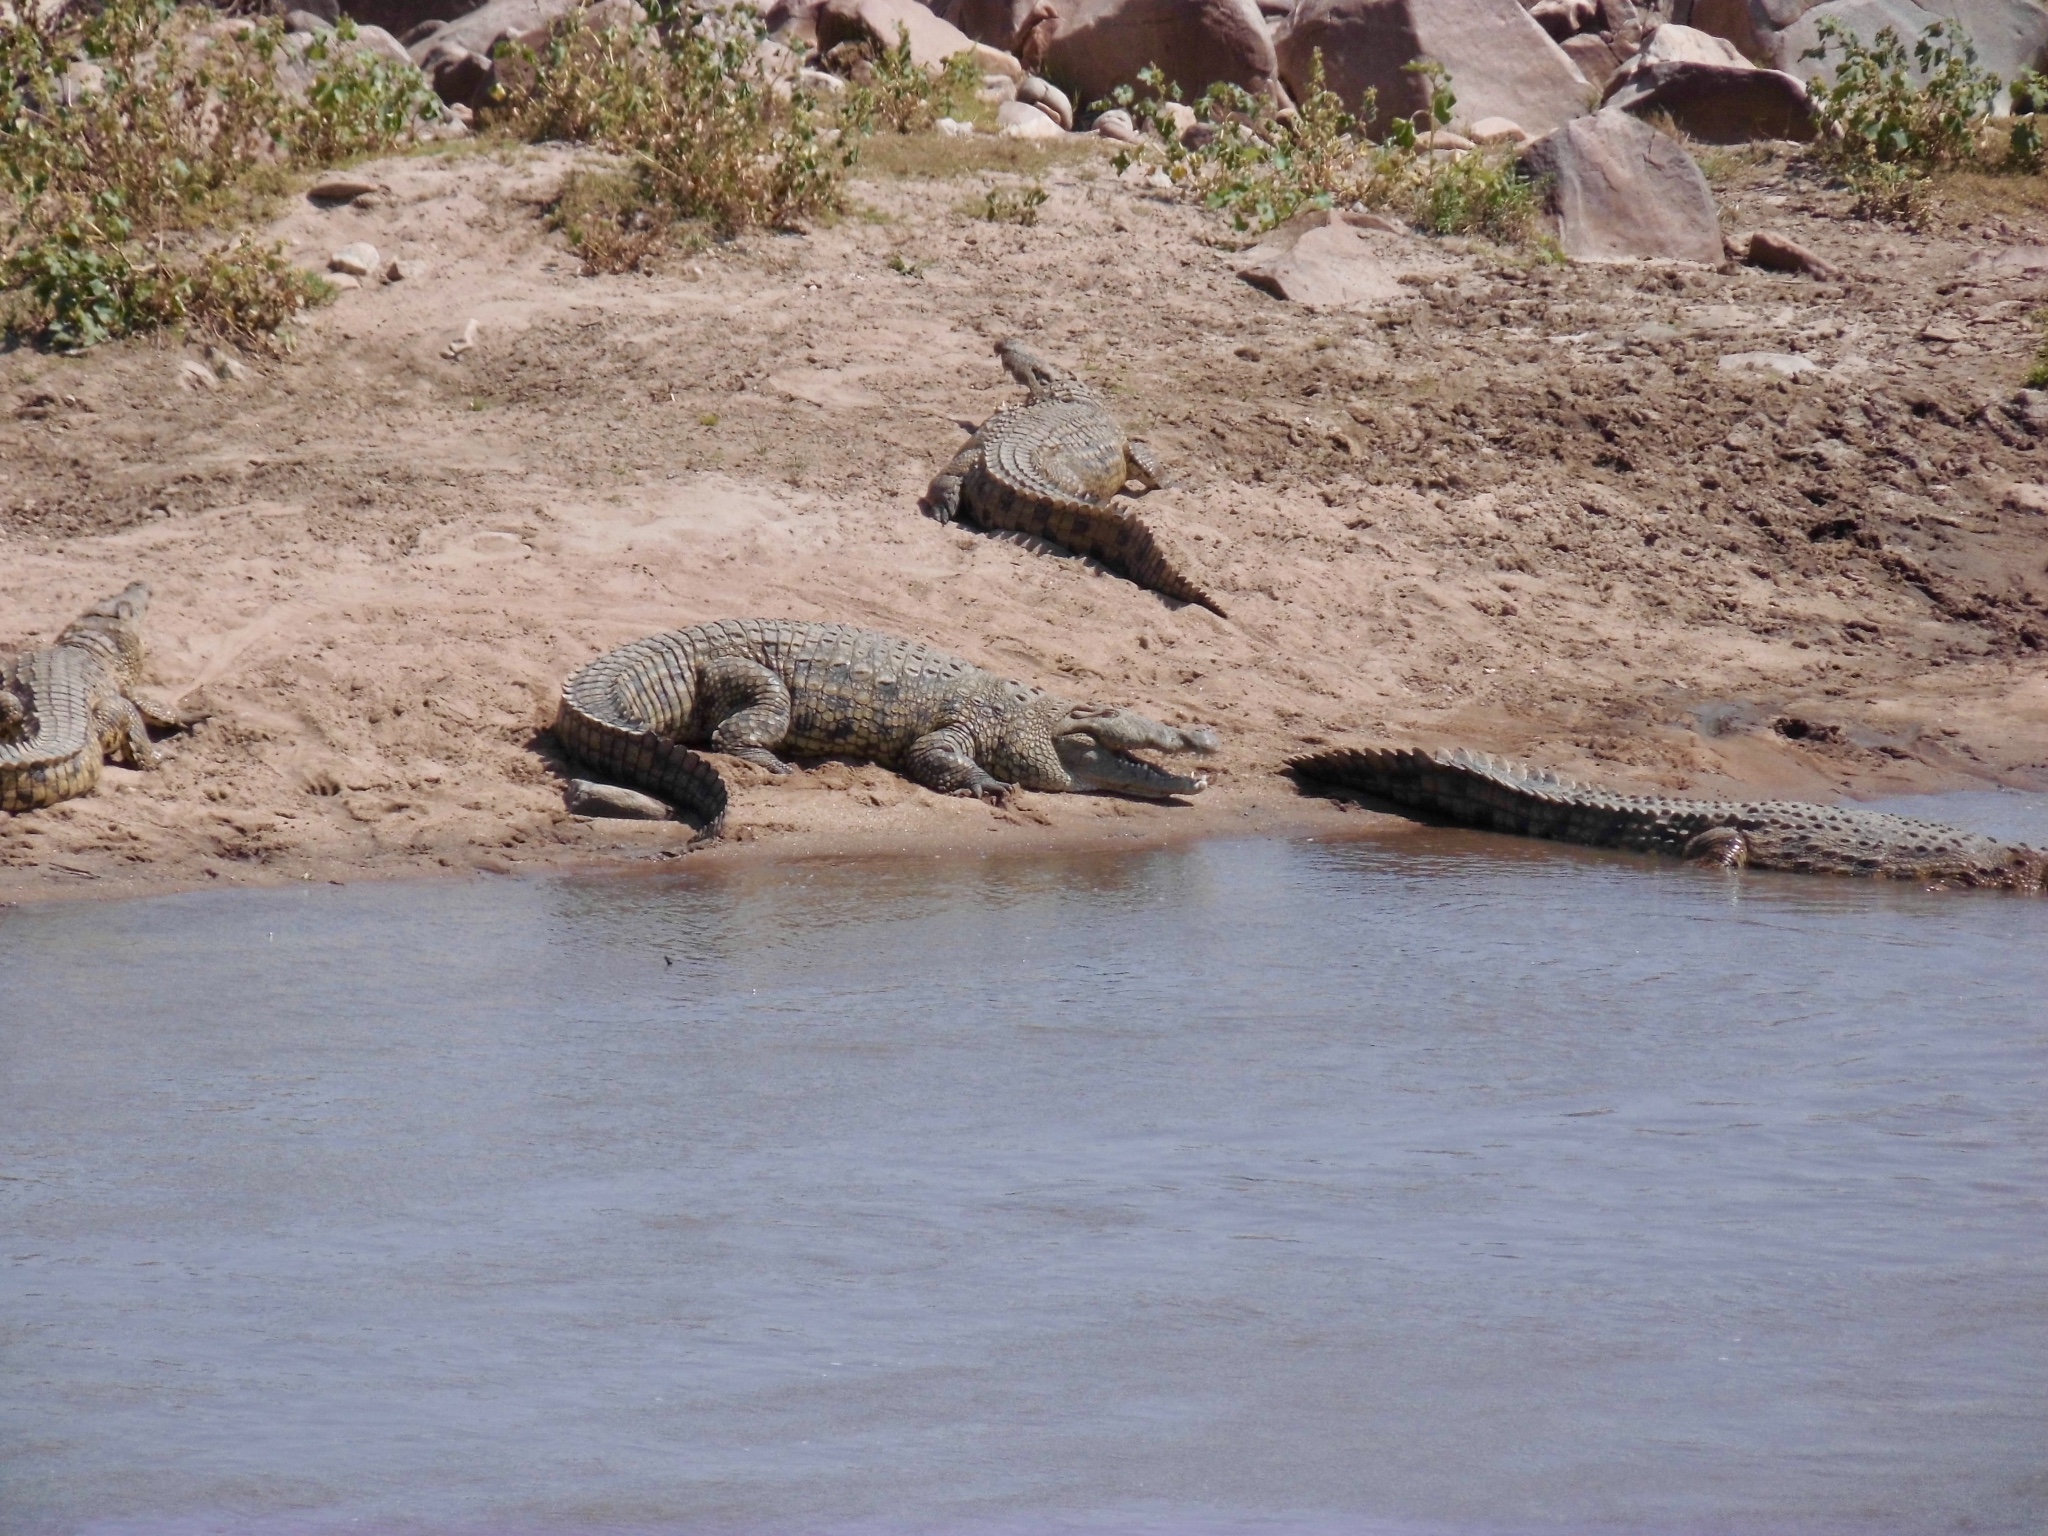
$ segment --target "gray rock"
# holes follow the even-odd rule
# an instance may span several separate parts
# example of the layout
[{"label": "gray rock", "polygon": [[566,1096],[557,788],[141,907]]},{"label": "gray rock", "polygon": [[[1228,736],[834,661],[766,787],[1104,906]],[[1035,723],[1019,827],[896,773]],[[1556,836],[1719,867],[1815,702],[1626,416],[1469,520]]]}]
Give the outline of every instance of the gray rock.
[{"label": "gray rock", "polygon": [[997,111],[998,132],[1005,137],[1029,139],[1058,139],[1064,137],[1064,131],[1052,116],[1038,107],[1017,101],[1001,103]]},{"label": "gray rock", "polygon": [[1137,129],[1130,113],[1121,109],[1112,109],[1097,116],[1092,125],[1093,133],[1119,143],[1136,144],[1144,142],[1144,135]]},{"label": "gray rock", "polygon": [[1728,144],[1769,140],[1811,141],[1817,128],[1805,83],[1791,74],[1755,67],[1728,41],[1688,27],[1665,24],[1649,34],[1639,51],[1608,81],[1604,105],[1646,116],[1665,114],[1685,133],[1705,143]]},{"label": "gray rock", "polygon": [[1241,257],[1237,274],[1249,284],[1278,298],[1316,308],[1357,308],[1392,303],[1407,296],[1394,271],[1366,237],[1358,223],[1325,209],[1291,218]]},{"label": "gray rock", "polygon": [[1821,280],[1833,280],[1842,276],[1840,269],[1803,245],[1773,231],[1759,230],[1752,235],[1742,256],[1746,264],[1768,270],[1805,274]]},{"label": "gray rock", "polygon": [[627,788],[573,778],[567,783],[566,807],[574,815],[664,821],[676,820],[674,810],[661,800]]},{"label": "gray rock", "polygon": [[1285,26],[1276,30],[1275,43],[1281,78],[1298,99],[1308,87],[1314,53],[1321,52],[1327,86],[1350,104],[1357,104],[1368,89],[1375,91],[1382,121],[1412,114],[1428,107],[1428,82],[1403,66],[1420,56],[1437,60],[1448,69],[1457,98],[1456,116],[1462,122],[1497,116],[1511,119],[1533,133],[1545,133],[1585,113],[1590,87],[1585,75],[1515,0],[1300,0]]},{"label": "gray rock", "polygon": [[1623,112],[1609,110],[1571,122],[1524,149],[1521,160],[1542,182],[1561,248],[1574,259],[1597,261],[1661,256],[1718,266],[1725,257],[1717,211],[1705,178],[1683,145]]},{"label": "gray rock", "polygon": [[1786,378],[1793,378],[1817,371],[1819,365],[1810,358],[1797,354],[1773,352],[1747,352],[1725,355],[1719,358],[1717,366],[1720,371],[1732,373],[1747,372],[1770,372]]},{"label": "gray rock", "polygon": [[892,48],[907,34],[914,63],[935,68],[959,53],[973,53],[975,40],[915,0],[825,0],[810,13],[820,51],[826,51],[847,42],[876,44]]},{"label": "gray rock", "polygon": [[379,253],[374,245],[364,242],[354,242],[333,253],[329,258],[328,267],[330,272],[347,275],[360,279],[368,277],[379,269]]},{"label": "gray rock", "polygon": [[2016,417],[2036,436],[2048,436],[2048,391],[2023,389],[2016,393],[2012,403],[2012,410]]},{"label": "gray rock", "polygon": [[1015,99],[1045,111],[1059,123],[1063,130],[1070,131],[1075,127],[1074,109],[1067,95],[1049,82],[1038,76],[1027,73],[1015,87]]},{"label": "gray rock", "polygon": [[378,184],[357,176],[338,174],[325,176],[308,189],[306,196],[313,203],[333,205],[352,202],[359,198],[376,193],[379,189]]},{"label": "gray rock", "polygon": [[1219,80],[1277,100],[1279,92],[1274,42],[1254,0],[1043,0],[1028,10],[1013,47],[1026,69],[1057,84],[1074,99],[1087,104],[1109,96],[1119,85],[1136,85],[1139,71],[1154,64],[1193,101]]}]

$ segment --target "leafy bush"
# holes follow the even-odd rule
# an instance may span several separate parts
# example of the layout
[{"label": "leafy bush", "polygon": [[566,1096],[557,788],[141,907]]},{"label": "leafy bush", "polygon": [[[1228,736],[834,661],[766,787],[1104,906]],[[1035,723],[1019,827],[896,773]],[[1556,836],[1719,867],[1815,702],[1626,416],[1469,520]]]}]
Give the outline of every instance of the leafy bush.
[{"label": "leafy bush", "polygon": [[1457,101],[1445,70],[1431,60],[1408,66],[1428,83],[1430,103],[1412,118],[1394,118],[1378,143],[1365,130],[1380,117],[1376,93],[1367,90],[1354,113],[1327,85],[1320,53],[1312,57],[1310,86],[1297,106],[1288,112],[1231,84],[1213,85],[1194,109],[1196,128],[1184,144],[1173,119],[1181,92],[1153,67],[1140,73],[1140,92],[1124,87],[1096,107],[1121,106],[1162,141],[1161,148],[1118,154],[1119,171],[1148,156],[1179,186],[1230,217],[1237,229],[1260,233],[1307,209],[1337,207],[1394,211],[1434,234],[1479,234],[1508,244],[1529,239],[1536,229],[1536,192],[1507,152],[1437,150],[1429,137],[1447,124]]},{"label": "leafy bush", "polygon": [[1015,190],[992,186],[986,189],[983,200],[973,208],[974,217],[990,222],[1032,226],[1037,224],[1039,209],[1046,203],[1049,194],[1041,184],[1033,182]]},{"label": "leafy bush", "polygon": [[865,69],[859,69],[838,117],[842,128],[861,134],[885,129],[905,134],[930,130],[940,117],[968,117],[982,81],[975,55],[966,51],[951,58],[937,77],[913,60],[907,27],[900,29],[897,46],[859,49]]},{"label": "leafy bush", "polygon": [[[615,181],[611,220],[561,224],[595,268],[616,270],[615,262],[639,263],[678,222],[700,222],[723,234],[759,225],[780,226],[838,207],[852,151],[851,135],[829,135],[812,95],[799,88],[779,89],[761,60],[764,31],[756,14],[746,7],[714,12],[680,0],[645,0],[647,20],[597,30],[576,12],[557,26],[545,46],[512,70],[505,115],[522,137],[587,143],[611,151],[624,160],[634,196],[622,199]],[[647,245],[630,253],[622,235],[645,232]],[[642,214],[637,232],[625,224]]]},{"label": "leafy bush", "polygon": [[163,0],[75,0],[55,7],[26,5],[0,29],[0,280],[15,296],[9,323],[69,350],[156,325],[184,321],[243,340],[265,335],[324,285],[291,270],[279,250],[240,243],[207,251],[195,233],[230,210],[233,199],[283,165],[314,165],[392,147],[409,137],[421,117],[441,111],[415,72],[348,46],[355,34],[348,25],[302,50],[312,77],[303,99],[284,89],[280,69],[295,52],[278,22],[225,22],[215,10]]},{"label": "leafy bush", "polygon": [[[1999,76],[1977,68],[1975,50],[1966,33],[1952,21],[1935,21],[1908,49],[1893,28],[1884,26],[1867,46],[1832,17],[1819,23],[1819,44],[1803,56],[1825,63],[1832,49],[1842,51],[1832,83],[1816,80],[1809,88],[1820,130],[1815,151],[1825,160],[1844,166],[1891,164],[1921,167],[1954,164],[1975,158],[1980,131],[2001,88]],[[1916,67],[1925,83],[1913,82]]]}]

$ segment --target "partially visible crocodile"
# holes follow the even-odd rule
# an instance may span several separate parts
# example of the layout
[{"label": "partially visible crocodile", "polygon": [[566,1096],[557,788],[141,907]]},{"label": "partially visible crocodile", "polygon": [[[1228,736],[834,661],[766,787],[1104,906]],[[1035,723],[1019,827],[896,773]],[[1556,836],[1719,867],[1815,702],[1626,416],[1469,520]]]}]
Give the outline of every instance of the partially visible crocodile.
[{"label": "partially visible crocodile", "polygon": [[1370,747],[1324,751],[1292,760],[1288,767],[1305,780],[1335,785],[1474,827],[1594,846],[1663,853],[1727,866],[1855,875],[2040,892],[2048,882],[2048,852],[2010,844],[1944,825],[1865,810],[1786,801],[1732,802],[1617,794],[1522,764],[1468,751]]},{"label": "partially visible crocodile", "polygon": [[1114,707],[1075,702],[1008,680],[926,644],[844,625],[773,620],[726,620],[636,640],[598,658],[568,678],[553,729],[571,756],[704,818],[707,838],[721,834],[728,807],[728,788],[715,766],[689,747],[700,743],[783,774],[791,770],[777,755],[854,755],[874,760],[935,791],[1002,802],[1017,788],[1051,792],[1103,791],[1156,799],[1200,792],[1207,780],[1176,775],[1133,755],[1138,750],[1209,753],[1218,745],[1212,729],[1170,727]]},{"label": "partially visible crocodile", "polygon": [[103,758],[108,755],[137,768],[156,768],[160,761],[131,692],[142,667],[143,651],[138,624],[149,598],[149,587],[139,582],[88,609],[61,633],[53,646],[21,654],[0,681],[0,811],[23,812],[89,793],[98,785]]},{"label": "partially visible crocodile", "polygon": [[964,514],[985,528],[1022,531],[1091,557],[1142,586],[1223,615],[1219,601],[1175,566],[1150,528],[1128,507],[1112,503],[1130,480],[1155,489],[1166,483],[1162,466],[1144,442],[1128,439],[1097,393],[1076,376],[1038,356],[1021,341],[1011,337],[995,348],[1009,372],[1030,391],[1029,400],[991,416],[929,486],[924,504],[942,524]]}]

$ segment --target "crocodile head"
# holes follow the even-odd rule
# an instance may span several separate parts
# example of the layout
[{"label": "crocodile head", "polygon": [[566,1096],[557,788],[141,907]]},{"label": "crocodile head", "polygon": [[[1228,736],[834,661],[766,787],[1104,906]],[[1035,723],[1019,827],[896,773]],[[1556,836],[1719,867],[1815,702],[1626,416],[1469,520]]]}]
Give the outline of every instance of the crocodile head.
[{"label": "crocodile head", "polygon": [[1067,388],[1077,386],[1079,382],[1075,375],[1042,357],[1019,338],[1011,337],[998,342],[995,348],[996,353],[1014,379],[1030,391],[1034,399],[1057,395]]},{"label": "crocodile head", "polygon": [[1051,722],[1052,741],[1070,792],[1107,792],[1156,799],[1197,793],[1207,786],[1205,777],[1187,777],[1167,771],[1133,754],[1142,750],[1175,753],[1189,752],[1206,755],[1217,750],[1216,732],[1206,727],[1175,728],[1115,707],[1077,703]]}]

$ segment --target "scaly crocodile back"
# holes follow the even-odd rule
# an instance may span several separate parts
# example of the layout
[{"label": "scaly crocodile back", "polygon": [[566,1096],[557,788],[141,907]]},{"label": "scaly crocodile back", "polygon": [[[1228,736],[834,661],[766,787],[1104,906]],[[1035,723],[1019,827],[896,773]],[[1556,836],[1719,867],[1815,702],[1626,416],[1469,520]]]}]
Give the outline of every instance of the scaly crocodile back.
[{"label": "scaly crocodile back", "polygon": [[998,412],[977,433],[970,450],[974,461],[959,484],[958,502],[984,527],[1028,533],[1094,559],[1142,586],[1224,615],[1218,600],[1181,571],[1149,527],[1131,509],[1112,504],[1134,471],[1130,441],[1097,392],[1076,376],[1042,358],[1014,338],[998,346],[1006,367],[1030,392],[1028,403]]},{"label": "scaly crocodile back", "polygon": [[998,676],[929,644],[849,625],[749,619],[720,621],[634,641],[598,658],[567,680],[554,730],[568,752],[621,782],[657,794],[706,818],[706,837],[721,835],[730,796],[716,766],[681,743],[707,739],[716,719],[700,718],[700,688],[705,668],[721,660],[744,662],[773,672],[790,694],[789,725],[780,745],[794,755],[849,753],[895,767],[909,748],[941,719],[965,722],[1008,770],[1063,776],[1046,722],[1066,709],[1064,700]]},{"label": "scaly crocodile back", "polygon": [[1333,784],[1469,826],[1593,846],[1743,862],[1757,867],[2040,891],[2048,877],[2048,854],[1944,825],[1872,811],[1787,801],[1733,802],[1618,794],[1515,762],[1469,751],[1371,747],[1323,751],[1291,760],[1288,767],[1305,780]]},{"label": "scaly crocodile back", "polygon": [[120,594],[94,605],[64,630],[53,646],[23,654],[0,682],[7,698],[0,707],[0,810],[15,813],[41,808],[91,792],[99,782],[104,754],[115,747],[115,725],[129,716],[119,703],[141,668],[143,651],[137,622],[148,601],[148,587],[137,582]]}]

